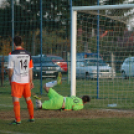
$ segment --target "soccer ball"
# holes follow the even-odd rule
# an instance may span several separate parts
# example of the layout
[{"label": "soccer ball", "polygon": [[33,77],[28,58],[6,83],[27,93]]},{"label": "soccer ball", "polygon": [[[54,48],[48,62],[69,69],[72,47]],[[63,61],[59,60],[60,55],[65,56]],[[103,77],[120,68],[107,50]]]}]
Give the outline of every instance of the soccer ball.
[{"label": "soccer ball", "polygon": [[37,99],[36,100],[36,108],[40,109],[42,106],[41,100]]}]

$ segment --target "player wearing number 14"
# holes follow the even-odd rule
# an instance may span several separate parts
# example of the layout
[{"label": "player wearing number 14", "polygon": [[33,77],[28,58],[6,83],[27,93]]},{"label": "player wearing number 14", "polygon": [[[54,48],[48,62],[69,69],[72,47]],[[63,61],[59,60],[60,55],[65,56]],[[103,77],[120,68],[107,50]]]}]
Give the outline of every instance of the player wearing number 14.
[{"label": "player wearing number 14", "polygon": [[11,86],[11,94],[13,102],[14,107],[15,119],[11,124],[19,124],[21,123],[20,114],[20,104],[19,100],[22,96],[25,98],[27,105],[27,106],[29,113],[29,121],[32,122],[34,121],[34,108],[33,104],[31,100],[31,89],[33,88],[33,84],[32,79],[33,81],[32,74],[33,73],[32,71],[33,65],[30,53],[22,48],[21,45],[22,42],[21,37],[17,36],[15,37],[14,38],[14,44],[15,50],[10,53],[9,56],[9,61],[8,65],[9,71],[9,78]]}]

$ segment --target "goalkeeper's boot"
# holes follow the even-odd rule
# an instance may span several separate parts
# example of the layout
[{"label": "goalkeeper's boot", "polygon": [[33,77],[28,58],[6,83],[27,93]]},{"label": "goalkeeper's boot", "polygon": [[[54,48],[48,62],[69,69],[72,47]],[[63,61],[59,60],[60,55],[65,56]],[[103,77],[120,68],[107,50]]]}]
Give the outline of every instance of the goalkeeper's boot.
[{"label": "goalkeeper's boot", "polygon": [[62,83],[62,75],[60,71],[58,74],[57,81],[57,85],[63,84]]},{"label": "goalkeeper's boot", "polygon": [[41,97],[40,97],[35,94],[35,95],[32,96],[36,99],[42,100],[41,99]]},{"label": "goalkeeper's boot", "polygon": [[9,124],[12,125],[17,125],[21,124],[21,120],[20,122],[17,122],[15,119],[14,121]]}]

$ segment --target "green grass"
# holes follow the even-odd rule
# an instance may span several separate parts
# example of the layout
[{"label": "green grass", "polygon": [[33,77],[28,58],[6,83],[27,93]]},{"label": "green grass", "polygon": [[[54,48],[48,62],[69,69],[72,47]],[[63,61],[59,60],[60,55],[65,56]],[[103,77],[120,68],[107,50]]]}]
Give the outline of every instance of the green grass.
[{"label": "green grass", "polygon": [[[124,134],[128,133],[129,134],[133,134],[134,132],[133,124],[134,118],[110,118],[90,119],[86,119],[56,118],[52,118],[50,119],[36,119],[36,123],[27,123],[27,120],[22,119],[22,124],[18,126],[14,125],[10,125],[8,124],[12,121],[10,120],[0,120],[0,134],[44,134],[42,133],[49,134],[79,134],[83,133],[88,134],[88,133],[95,134]],[[133,109],[134,105],[134,82],[133,84],[134,79],[129,79],[125,80],[121,79],[113,79],[115,80],[107,79],[100,79],[99,84],[99,97],[97,100],[97,81],[95,80],[84,80],[78,79],[77,82],[77,96],[81,96],[85,94],[87,94],[91,96],[91,103],[85,105],[85,109],[109,109],[108,104],[116,103],[117,105],[118,106],[113,108],[117,109]],[[13,110],[12,99],[11,94],[10,96],[11,91],[8,80],[7,82],[6,80],[3,87],[0,87],[0,111],[3,112],[9,111]],[[70,84],[66,81],[68,80],[63,80],[63,81],[62,85],[58,85],[54,88],[56,91],[64,96],[69,96],[70,94]],[[39,95],[40,95],[40,81],[38,80],[34,80],[35,88],[31,90],[33,92]],[[27,110],[27,107],[24,98],[21,98],[20,101],[21,106],[21,110]],[[48,99],[46,94],[44,90],[42,95],[42,100]],[[54,80],[52,79],[43,79],[43,84],[49,81]],[[45,110],[44,112],[44,118],[45,116]],[[34,103],[34,99],[32,98],[32,99]]]},{"label": "green grass", "polygon": [[119,119],[111,118],[101,118],[99,119],[36,119],[36,122],[34,123],[28,123],[27,120],[22,120],[22,124],[20,125],[9,125],[10,121],[4,120],[0,120],[0,133],[3,134],[44,134],[82,134],[90,134],[114,134],[112,133],[119,134],[132,134],[134,133],[134,129],[133,124],[134,118],[123,118]]},{"label": "green grass", "polygon": [[[87,109],[94,108],[109,108],[108,105],[109,104],[117,103],[117,107],[114,108],[127,109],[133,109],[134,105],[134,82],[134,78],[126,79],[117,78],[115,79],[100,79],[99,82],[99,92],[98,97],[100,98],[97,98],[97,80],[95,79],[93,80],[77,79],[76,88],[78,98],[79,97],[86,94],[90,96],[91,97],[91,101],[89,105],[88,104],[84,107]],[[11,100],[11,94],[10,96],[11,91],[8,80],[7,82],[6,80],[3,87],[0,87],[0,99],[2,100],[0,103],[0,108],[2,108],[3,102],[8,105],[12,105]],[[64,96],[70,96],[70,83],[65,79],[64,81],[63,79],[62,85],[58,85],[53,88],[59,93]],[[34,80],[34,82],[35,88],[31,91],[37,94],[40,94],[40,80]],[[42,100],[46,99],[47,97],[46,91],[42,90]],[[46,83],[46,82],[54,80],[55,79],[43,79],[42,84]],[[22,98],[22,106],[23,108],[23,103],[25,107],[25,103]],[[6,109],[5,106],[4,109]]]}]

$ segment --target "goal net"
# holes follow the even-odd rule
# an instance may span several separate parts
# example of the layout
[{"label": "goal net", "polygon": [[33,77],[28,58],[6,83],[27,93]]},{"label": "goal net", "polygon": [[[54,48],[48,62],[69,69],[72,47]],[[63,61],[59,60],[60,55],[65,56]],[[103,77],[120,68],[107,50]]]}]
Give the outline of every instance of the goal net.
[{"label": "goal net", "polygon": [[[72,7],[72,20],[71,26],[72,30],[71,35],[71,95],[75,95],[80,96],[87,94],[92,97],[92,104],[94,103],[98,105],[106,107],[107,106],[116,106],[121,107],[133,105],[134,101],[134,77],[133,79],[134,73],[134,23],[133,24],[134,18],[134,4],[128,4],[124,5],[114,5],[98,6],[94,6]],[[114,105],[107,105],[109,104],[116,104]]]}]

